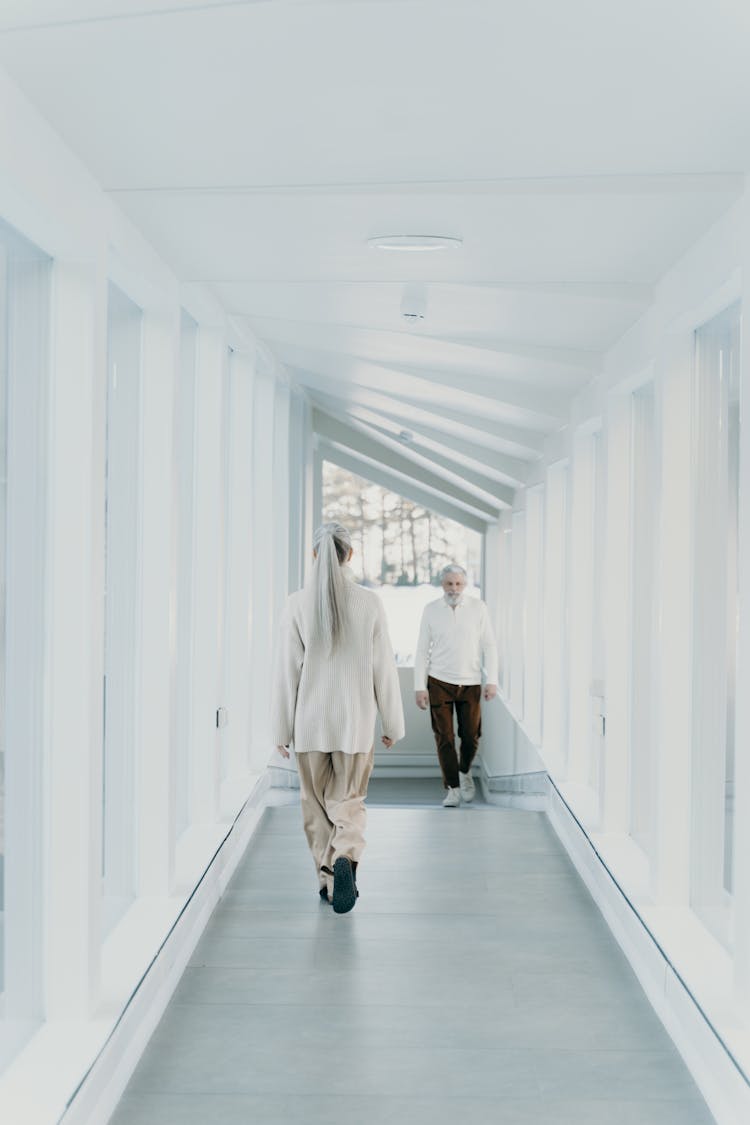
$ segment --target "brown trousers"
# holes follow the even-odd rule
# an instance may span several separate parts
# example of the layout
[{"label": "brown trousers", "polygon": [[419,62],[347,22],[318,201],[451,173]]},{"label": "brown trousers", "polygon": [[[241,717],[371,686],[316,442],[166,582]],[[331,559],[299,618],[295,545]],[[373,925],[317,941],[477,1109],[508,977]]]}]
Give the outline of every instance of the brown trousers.
[{"label": "brown trousers", "polygon": [[[428,676],[428,689],[432,727],[435,737],[438,757],[445,787],[455,788],[459,786],[459,772],[468,773],[477,751],[481,730],[481,684],[463,686],[450,684]],[[456,712],[460,747],[460,760],[457,756],[454,733],[454,707]]]},{"label": "brown trousers", "polygon": [[365,846],[364,831],[366,823],[365,799],[369,780],[373,768],[374,748],[367,753],[347,754],[340,752],[304,752],[297,755],[304,829],[318,876],[320,888],[326,886],[330,898],[333,890],[333,866],[337,858],[344,856],[358,863]]}]

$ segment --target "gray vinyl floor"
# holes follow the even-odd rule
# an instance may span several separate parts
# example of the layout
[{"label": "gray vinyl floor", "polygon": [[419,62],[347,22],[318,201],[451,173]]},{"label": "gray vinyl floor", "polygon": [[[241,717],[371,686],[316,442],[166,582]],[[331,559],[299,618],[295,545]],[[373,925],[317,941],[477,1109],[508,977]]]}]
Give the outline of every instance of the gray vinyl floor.
[{"label": "gray vinyl floor", "polygon": [[713,1120],[621,953],[541,813],[500,810],[478,804],[443,811],[439,782],[374,782],[371,787],[368,849],[360,869],[361,899],[352,913],[338,917],[320,900],[296,805],[270,808],[210,924],[112,1120],[117,1125],[445,1125],[707,1125]]}]

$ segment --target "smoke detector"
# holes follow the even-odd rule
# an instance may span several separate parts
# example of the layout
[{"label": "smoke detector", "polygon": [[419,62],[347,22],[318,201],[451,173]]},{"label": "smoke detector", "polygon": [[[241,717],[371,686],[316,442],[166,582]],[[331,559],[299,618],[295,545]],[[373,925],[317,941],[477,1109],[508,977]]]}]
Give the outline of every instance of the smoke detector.
[{"label": "smoke detector", "polygon": [[416,323],[425,319],[427,303],[427,295],[426,286],[419,284],[407,284],[403,291],[400,310],[402,318],[411,323]]}]

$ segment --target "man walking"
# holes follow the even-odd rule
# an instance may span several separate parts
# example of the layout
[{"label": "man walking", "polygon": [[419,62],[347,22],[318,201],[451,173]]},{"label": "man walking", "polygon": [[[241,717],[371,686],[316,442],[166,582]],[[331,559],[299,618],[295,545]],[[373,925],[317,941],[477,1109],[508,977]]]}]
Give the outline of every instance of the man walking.
[{"label": "man walking", "polygon": [[[471,775],[471,766],[477,751],[481,730],[481,696],[488,702],[497,695],[497,652],[487,607],[484,601],[464,595],[467,579],[466,571],[458,565],[448,565],[441,572],[443,597],[428,604],[424,609],[415,659],[414,682],[417,706],[422,710],[429,708],[446,795],[443,801],[444,807],[458,807],[461,799],[469,803],[475,795],[475,785]],[[456,713],[460,743],[460,761],[457,756],[454,735],[454,708]],[[482,666],[487,680],[482,694]]]}]

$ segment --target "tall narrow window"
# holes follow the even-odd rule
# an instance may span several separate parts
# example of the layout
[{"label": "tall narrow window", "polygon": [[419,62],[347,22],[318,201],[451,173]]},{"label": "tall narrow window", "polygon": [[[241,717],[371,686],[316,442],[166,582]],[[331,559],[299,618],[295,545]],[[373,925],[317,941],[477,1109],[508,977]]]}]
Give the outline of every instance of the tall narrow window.
[{"label": "tall narrow window", "polygon": [[47,462],[48,347],[50,260],[0,221],[0,1070],[28,1037],[41,1017],[42,993],[40,917],[43,791],[42,787],[45,686],[44,650],[47,626],[45,549]]},{"label": "tall narrow window", "polygon": [[733,881],[733,807],[738,609],[738,520],[740,400],[739,389],[740,321],[739,306],[734,306],[699,329],[696,334],[694,437],[694,591],[691,898],[694,909],[717,936],[726,943],[731,941],[729,904]]},{"label": "tall narrow window", "polygon": [[114,286],[110,284],[108,306],[108,365],[106,422],[105,517],[105,599],[103,820],[104,932],[112,928],[135,896],[135,683],[137,640],[137,603],[139,584],[141,343],[142,311]]},{"label": "tall narrow window", "polygon": [[512,517],[512,572],[513,576],[512,597],[510,692],[510,703],[519,721],[524,716],[525,696],[526,613],[526,512],[515,512]]},{"label": "tall narrow window", "polygon": [[526,725],[530,735],[538,744],[541,740],[542,729],[543,673],[543,633],[542,629],[543,613],[544,505],[544,487],[538,486],[527,491],[526,532],[526,648],[525,671],[525,701],[524,708]]},{"label": "tall narrow window", "polygon": [[[217,631],[220,692],[219,704],[223,708],[228,697],[229,677],[229,631],[227,625],[229,601],[231,558],[229,549],[232,513],[231,509],[230,480],[232,457],[232,441],[231,412],[233,371],[230,361],[231,352],[227,351],[222,374],[221,466],[220,485],[221,524],[219,533],[218,589],[218,627]],[[220,777],[223,782],[229,774],[229,746],[227,728],[223,726],[219,728]]]},{"label": "tall narrow window", "polygon": [[512,611],[512,528],[504,527],[502,531],[500,551],[500,611],[498,635],[499,667],[499,678],[505,698],[510,698],[511,668],[511,633]]},{"label": "tall narrow window", "polygon": [[602,738],[595,725],[595,692],[601,693],[601,688],[595,686],[601,677],[601,552],[600,547],[603,510],[601,479],[603,475],[600,434],[586,431],[575,435],[571,480],[570,553],[569,566],[570,628],[568,632],[569,658],[569,710],[568,775],[570,780],[587,786],[598,796],[601,779]]},{"label": "tall narrow window", "polygon": [[564,759],[567,727],[567,691],[566,687],[567,663],[565,659],[567,628],[567,571],[568,463],[559,463],[550,467],[547,475],[546,496],[544,570],[543,657],[544,664],[543,693],[543,734],[545,753],[558,767]]},{"label": "tall narrow window", "polygon": [[196,374],[198,325],[183,311],[180,326],[180,351],[175,403],[175,538],[173,550],[174,566],[173,586],[174,596],[172,694],[174,751],[173,756],[176,785],[175,830],[178,838],[190,824],[191,756],[190,689],[192,674],[193,632],[193,560],[195,468]]},{"label": "tall narrow window", "polygon": [[736,743],[735,738],[737,652],[739,617],[739,481],[740,459],[739,318],[732,324],[727,377],[727,459],[728,479],[727,548],[727,596],[726,601],[727,659],[726,728],[725,761],[723,871],[723,886],[731,894],[734,884],[734,815]]},{"label": "tall narrow window", "polygon": [[629,749],[630,783],[630,834],[647,854],[652,852],[654,824],[653,820],[656,779],[656,755],[653,737],[653,690],[654,668],[656,505],[657,480],[655,450],[655,404],[653,387],[649,385],[632,395],[631,433],[632,437],[631,526],[631,581],[632,627],[630,665],[630,726]]},{"label": "tall narrow window", "polygon": [[6,773],[6,701],[5,694],[6,672],[6,614],[7,592],[6,558],[8,469],[7,458],[8,337],[8,293],[9,285],[8,252],[5,246],[0,242],[0,955],[0,997],[4,993],[6,973],[5,942],[6,921],[5,870],[7,849],[5,823]]}]

